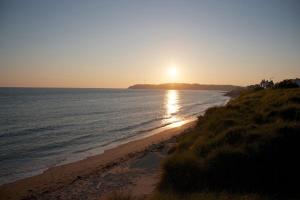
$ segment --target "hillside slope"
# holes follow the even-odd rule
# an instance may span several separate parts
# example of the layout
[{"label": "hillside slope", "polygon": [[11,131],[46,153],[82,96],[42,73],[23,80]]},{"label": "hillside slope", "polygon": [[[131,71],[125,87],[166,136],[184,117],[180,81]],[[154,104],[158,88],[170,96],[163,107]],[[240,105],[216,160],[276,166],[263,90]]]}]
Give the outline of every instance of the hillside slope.
[{"label": "hillside slope", "polygon": [[224,107],[217,107],[209,109],[203,117],[200,117],[196,127],[191,133],[184,136],[180,139],[178,144],[171,156],[167,159],[163,165],[163,173],[159,188],[162,193],[167,192],[184,193],[208,191],[218,192],[221,191],[228,191],[232,193],[239,192],[295,196],[299,195],[299,185],[295,184],[300,180],[300,165],[299,161],[300,145],[300,89],[269,89],[250,92],[247,92],[232,100]]}]

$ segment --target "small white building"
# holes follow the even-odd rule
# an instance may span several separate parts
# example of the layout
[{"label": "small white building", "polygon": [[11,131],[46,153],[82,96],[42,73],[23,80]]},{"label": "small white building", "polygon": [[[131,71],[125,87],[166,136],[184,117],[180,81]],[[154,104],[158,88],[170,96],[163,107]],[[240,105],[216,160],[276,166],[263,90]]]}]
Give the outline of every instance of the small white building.
[{"label": "small white building", "polygon": [[274,85],[273,81],[271,79],[270,81],[263,79],[260,84],[260,87],[264,88],[264,89],[273,87]]}]

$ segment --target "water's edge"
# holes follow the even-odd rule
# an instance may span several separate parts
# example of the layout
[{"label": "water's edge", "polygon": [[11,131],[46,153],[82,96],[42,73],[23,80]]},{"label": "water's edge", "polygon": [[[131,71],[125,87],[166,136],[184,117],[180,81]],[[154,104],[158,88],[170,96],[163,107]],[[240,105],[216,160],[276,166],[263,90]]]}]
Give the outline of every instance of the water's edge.
[{"label": "water's edge", "polygon": [[[154,124],[149,124],[147,129],[141,130],[129,134],[119,135],[122,137],[117,137],[113,140],[106,143],[102,143],[100,142],[98,146],[92,146],[90,149],[86,148],[75,150],[73,154],[69,156],[65,156],[63,160],[60,160],[54,164],[43,166],[39,168],[35,168],[35,164],[33,161],[32,166],[33,166],[30,170],[23,171],[20,173],[15,173],[14,177],[10,179],[2,179],[0,186],[8,183],[12,183],[23,179],[41,174],[51,168],[68,164],[80,161],[88,158],[94,156],[101,155],[107,150],[113,149],[118,147],[121,145],[134,141],[140,140],[147,137],[157,134],[163,131],[171,129],[175,127],[181,126],[193,121],[196,120],[199,115],[203,115],[208,108],[211,107],[216,106],[216,101],[213,101],[203,105],[205,109],[200,112],[191,114],[184,117],[179,120],[173,120],[168,123],[164,123],[158,126],[154,126]],[[125,123],[124,125],[129,127],[134,126],[133,120],[131,123]],[[69,128],[77,133],[77,126]],[[173,115],[171,112],[170,116],[175,118],[179,114]],[[230,100],[223,100],[223,104],[225,104]],[[118,131],[122,131],[123,132],[127,130],[119,130],[115,129]],[[219,100],[219,104],[217,106],[219,106],[222,104]],[[141,123],[140,118],[137,122]],[[48,160],[48,157],[43,158]],[[163,118],[160,120],[164,120]],[[167,120],[170,118],[166,118]],[[169,105],[173,106],[172,104]],[[92,131],[93,129],[89,130]],[[147,120],[147,118],[144,119]]]}]

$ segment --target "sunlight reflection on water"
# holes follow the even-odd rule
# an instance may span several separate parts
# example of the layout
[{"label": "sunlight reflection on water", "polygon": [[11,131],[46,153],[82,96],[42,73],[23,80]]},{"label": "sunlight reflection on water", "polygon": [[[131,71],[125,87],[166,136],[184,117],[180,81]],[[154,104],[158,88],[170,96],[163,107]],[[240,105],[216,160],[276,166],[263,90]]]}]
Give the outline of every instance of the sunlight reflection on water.
[{"label": "sunlight reflection on water", "polygon": [[[180,101],[180,97],[177,90],[167,90],[165,96],[165,117],[164,115],[165,119],[163,121],[164,125],[166,123],[170,123],[181,122],[182,120],[177,114],[180,109],[180,105],[179,107]],[[178,125],[179,126],[182,124]]]}]

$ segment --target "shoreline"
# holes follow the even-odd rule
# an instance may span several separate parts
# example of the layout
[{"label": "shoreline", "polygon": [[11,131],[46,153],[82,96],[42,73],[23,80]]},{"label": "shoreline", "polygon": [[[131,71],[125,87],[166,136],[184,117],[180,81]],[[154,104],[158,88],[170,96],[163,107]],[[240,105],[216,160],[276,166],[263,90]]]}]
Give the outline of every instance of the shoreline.
[{"label": "shoreline", "polygon": [[176,127],[181,126],[190,122],[197,120],[198,119],[194,117],[190,117],[186,119],[181,121],[168,124],[158,127],[150,129],[149,130],[140,132],[140,133],[130,137],[114,141],[104,146],[97,148],[93,149],[92,151],[86,152],[85,152],[84,156],[75,158],[76,157],[68,157],[66,158],[62,161],[54,165],[52,165],[46,168],[35,171],[27,172],[31,175],[21,177],[17,179],[8,182],[0,183],[0,189],[2,185],[4,185],[14,183],[18,181],[43,174],[45,172],[50,169],[61,166],[78,162],[86,159],[92,157],[97,156],[102,154],[106,151],[113,149],[125,144],[139,140],[143,139],[148,137]]},{"label": "shoreline", "polygon": [[41,174],[18,180],[14,182],[1,185],[0,188],[0,197],[4,199],[22,199],[36,193],[40,194],[44,192],[54,191],[71,183],[82,177],[97,173],[132,157],[135,155],[144,151],[152,145],[160,143],[180,134],[185,130],[192,127],[196,124],[197,120],[197,119],[189,121],[184,124],[166,129],[159,132],[146,135],[136,139],[104,151],[104,152],[84,159],[66,164],[53,167],[48,169]]}]

